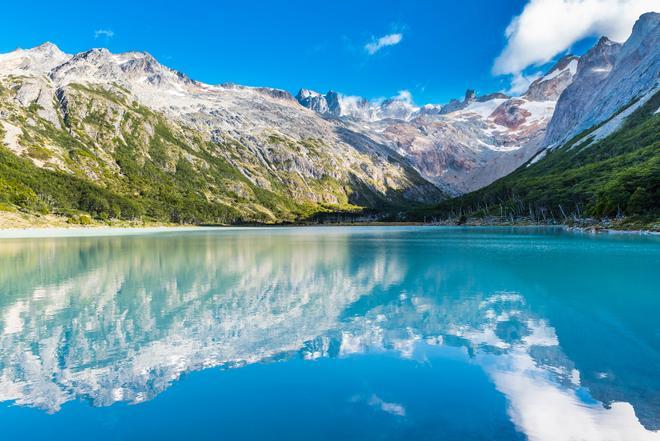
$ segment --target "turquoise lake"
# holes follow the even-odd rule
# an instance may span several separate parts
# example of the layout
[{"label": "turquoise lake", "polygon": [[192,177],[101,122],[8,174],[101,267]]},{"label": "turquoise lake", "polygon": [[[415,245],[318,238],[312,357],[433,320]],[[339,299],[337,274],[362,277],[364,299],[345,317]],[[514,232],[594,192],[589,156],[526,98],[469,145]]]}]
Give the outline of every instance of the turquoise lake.
[{"label": "turquoise lake", "polygon": [[574,233],[559,229],[523,228],[370,227],[323,227],[197,230],[93,237],[0,239],[0,441],[50,440],[452,440],[602,440],[613,441],[660,440],[660,238],[652,236]]}]

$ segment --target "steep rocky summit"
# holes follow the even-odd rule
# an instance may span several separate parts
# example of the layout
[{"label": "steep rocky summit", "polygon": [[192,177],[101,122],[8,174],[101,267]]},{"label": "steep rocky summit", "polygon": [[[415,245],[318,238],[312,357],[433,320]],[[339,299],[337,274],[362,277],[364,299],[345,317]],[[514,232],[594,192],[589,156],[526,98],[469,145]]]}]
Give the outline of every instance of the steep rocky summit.
[{"label": "steep rocky summit", "polygon": [[[574,80],[566,89],[558,101],[556,110],[548,127],[545,144],[549,146],[557,146],[581,132],[593,126],[604,122],[618,112],[625,110],[628,114],[652,97],[660,87],[660,13],[646,13],[635,23],[631,36],[624,44],[615,43],[604,37],[593,48],[580,58]],[[608,132],[616,128],[621,121],[617,120]]]}]

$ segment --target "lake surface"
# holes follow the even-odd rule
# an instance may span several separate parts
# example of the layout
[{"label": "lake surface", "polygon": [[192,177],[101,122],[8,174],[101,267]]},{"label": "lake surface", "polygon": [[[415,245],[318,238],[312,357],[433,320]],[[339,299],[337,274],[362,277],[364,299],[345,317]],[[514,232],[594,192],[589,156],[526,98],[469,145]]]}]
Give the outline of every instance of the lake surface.
[{"label": "lake surface", "polygon": [[0,440],[450,440],[660,440],[660,238],[629,235],[590,235],[551,229],[412,227],[224,229],[97,237],[0,239]]}]

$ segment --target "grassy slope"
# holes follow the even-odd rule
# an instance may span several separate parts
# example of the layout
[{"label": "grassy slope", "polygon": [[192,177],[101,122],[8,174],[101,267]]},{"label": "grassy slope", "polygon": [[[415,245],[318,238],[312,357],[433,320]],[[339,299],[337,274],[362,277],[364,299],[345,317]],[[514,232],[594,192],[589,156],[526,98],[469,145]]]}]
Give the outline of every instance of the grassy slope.
[{"label": "grassy slope", "polygon": [[591,145],[593,128],[582,133],[559,148],[547,152],[544,158],[531,165],[525,164],[511,174],[482,189],[432,207],[412,213],[412,217],[417,218],[433,216],[440,218],[467,216],[479,217],[492,216],[504,218],[526,216],[536,219],[561,219],[573,215],[578,217],[591,216],[600,218],[621,215],[643,217],[650,220],[657,219],[660,214],[660,114],[654,113],[660,106],[660,93],[656,93],[652,98],[629,116],[619,130],[607,137]]}]

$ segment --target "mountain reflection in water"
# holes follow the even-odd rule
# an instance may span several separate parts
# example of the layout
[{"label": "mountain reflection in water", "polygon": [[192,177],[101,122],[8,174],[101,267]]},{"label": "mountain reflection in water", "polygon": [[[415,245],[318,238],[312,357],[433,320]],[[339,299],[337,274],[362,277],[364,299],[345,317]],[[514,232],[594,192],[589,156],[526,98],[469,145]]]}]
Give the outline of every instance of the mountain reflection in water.
[{"label": "mountain reflection in water", "polygon": [[[424,363],[426,348],[440,346],[458,348],[466,354],[466,362],[480,367],[507,401],[507,413],[517,430],[536,440],[658,440],[660,406],[658,328],[642,316],[658,310],[658,299],[646,293],[623,309],[616,294],[625,286],[634,289],[625,279],[653,285],[659,277],[646,270],[659,262],[658,242],[591,238],[553,232],[481,231],[406,228],[390,229],[355,229],[329,228],[172,233],[143,236],[8,240],[0,242],[0,400],[56,413],[70,400],[88,399],[94,406],[108,406],[120,401],[139,403],[156,398],[183,374],[212,367],[239,368],[252,363],[356,357],[365,354],[387,354]],[[354,397],[397,417],[406,417],[406,405],[376,396]],[[630,274],[604,274],[600,257],[607,248],[612,263],[627,262]],[[604,285],[591,289],[599,278]]]}]

